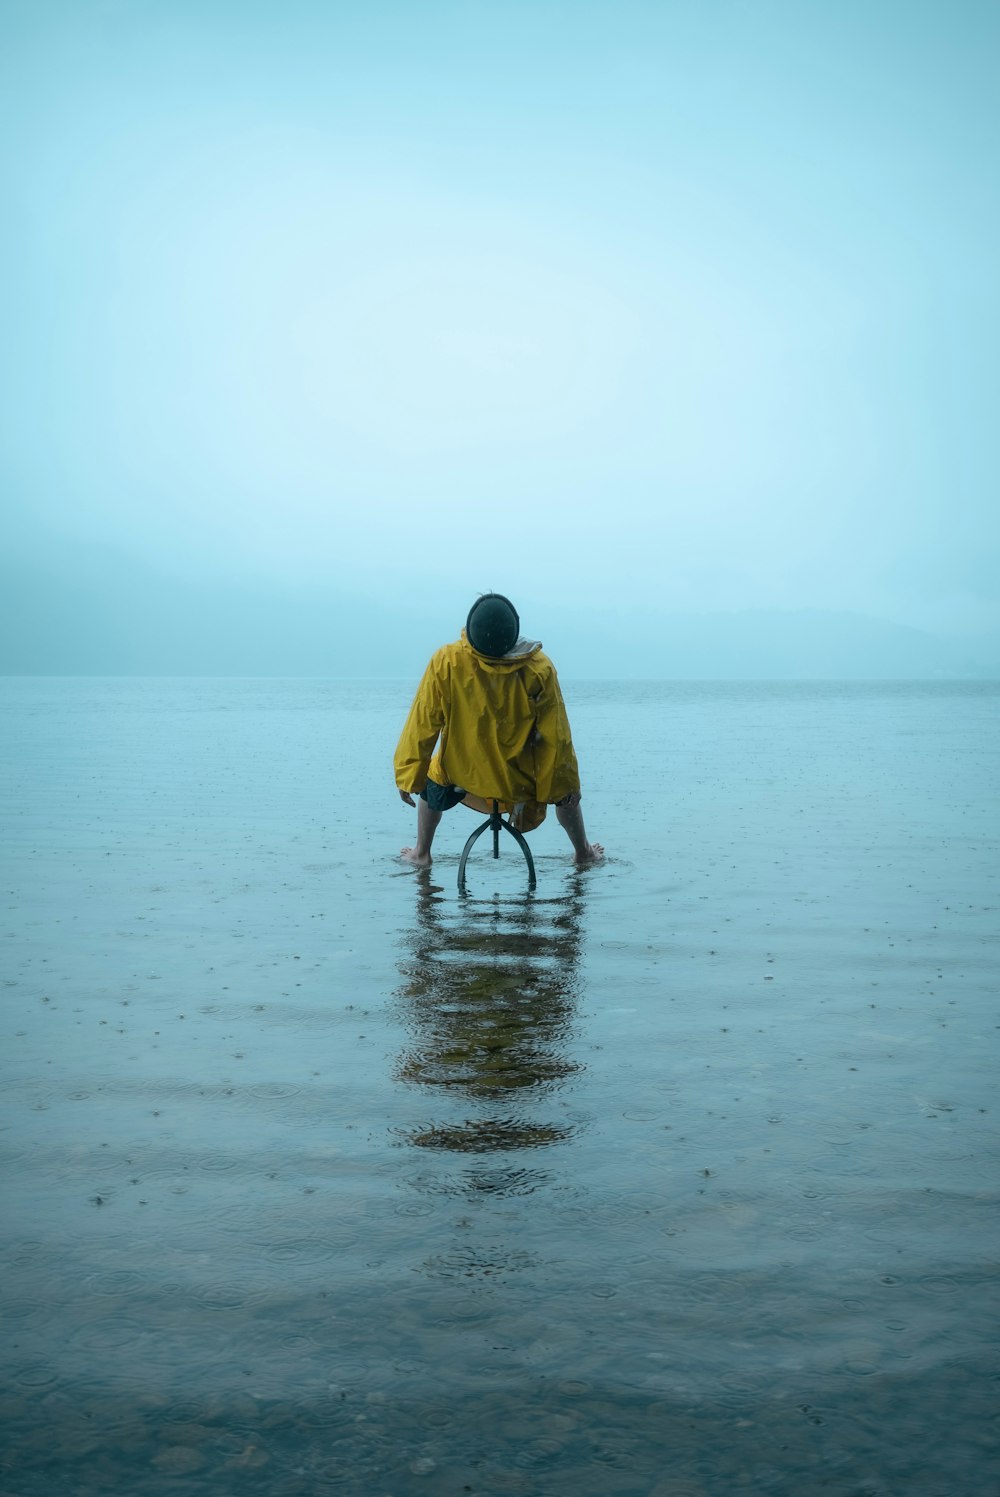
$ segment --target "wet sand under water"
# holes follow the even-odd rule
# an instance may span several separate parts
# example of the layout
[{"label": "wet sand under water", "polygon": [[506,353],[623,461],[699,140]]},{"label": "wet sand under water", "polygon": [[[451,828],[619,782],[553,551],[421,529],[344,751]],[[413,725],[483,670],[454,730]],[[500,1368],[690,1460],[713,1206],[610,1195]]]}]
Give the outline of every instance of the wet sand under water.
[{"label": "wet sand under water", "polygon": [[841,1497],[994,1497],[1000,1485],[997,1445],[997,860],[1000,686],[566,684],[584,776],[588,827],[613,853],[606,866],[576,874],[554,819],[531,837],[540,881],[530,900],[513,843],[494,865],[480,840],[464,902],[454,889],[459,851],[476,820],[462,808],[445,817],[431,873],[408,872],[394,858],[413,823],[381,776],[408,702],[408,684],[321,681],[6,680],[2,682],[4,1174],[2,1330],[4,1497],[106,1494],[519,1494],[529,1497],[795,1497],[819,1491]]}]

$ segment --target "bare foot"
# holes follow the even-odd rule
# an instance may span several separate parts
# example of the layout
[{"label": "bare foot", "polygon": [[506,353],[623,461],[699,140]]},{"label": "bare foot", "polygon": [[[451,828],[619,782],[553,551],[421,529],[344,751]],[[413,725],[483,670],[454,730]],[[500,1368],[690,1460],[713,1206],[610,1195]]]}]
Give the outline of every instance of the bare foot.
[{"label": "bare foot", "polygon": [[430,867],[432,860],[430,854],[419,855],[414,848],[404,847],[400,853],[401,858],[415,867]]},{"label": "bare foot", "polygon": [[576,866],[583,866],[602,861],[605,857],[605,853],[603,845],[596,843],[587,843],[587,854],[579,854],[575,857],[574,862]]}]

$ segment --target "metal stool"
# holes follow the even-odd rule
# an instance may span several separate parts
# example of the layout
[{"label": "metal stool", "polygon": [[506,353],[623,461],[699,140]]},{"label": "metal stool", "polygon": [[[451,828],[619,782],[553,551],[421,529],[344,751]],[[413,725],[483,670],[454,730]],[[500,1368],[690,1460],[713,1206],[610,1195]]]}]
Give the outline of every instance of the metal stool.
[{"label": "metal stool", "polygon": [[505,830],[514,838],[524,855],[528,869],[528,891],[534,890],[536,886],[536,877],[532,855],[524,836],[508,821],[504,821],[500,812],[498,800],[493,799],[491,815],[477,827],[468,838],[461,855],[458,872],[458,888],[461,893],[466,893],[465,876],[466,865],[471,850],[478,839],[488,828],[493,831],[493,859],[499,859],[500,829]]}]

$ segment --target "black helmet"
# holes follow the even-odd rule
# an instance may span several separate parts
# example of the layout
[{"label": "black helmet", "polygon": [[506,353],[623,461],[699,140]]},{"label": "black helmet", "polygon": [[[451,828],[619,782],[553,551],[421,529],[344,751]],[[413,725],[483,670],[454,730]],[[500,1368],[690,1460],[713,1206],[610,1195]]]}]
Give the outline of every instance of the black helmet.
[{"label": "black helmet", "polygon": [[478,598],[470,610],[466,625],[466,636],[472,647],[479,653],[491,658],[499,658],[507,654],[519,638],[519,617],[512,603],[504,596],[494,593],[487,593]]}]

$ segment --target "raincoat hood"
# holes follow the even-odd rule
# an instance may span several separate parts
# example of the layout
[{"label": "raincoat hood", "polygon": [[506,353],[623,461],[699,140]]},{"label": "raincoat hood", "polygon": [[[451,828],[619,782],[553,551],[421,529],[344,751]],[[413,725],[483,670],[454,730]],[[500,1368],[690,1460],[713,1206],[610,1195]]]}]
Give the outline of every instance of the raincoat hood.
[{"label": "raincoat hood", "polygon": [[462,642],[480,667],[501,672],[518,669],[542,648],[541,641],[531,639],[521,635],[503,657],[490,657],[476,650],[467,637],[466,630],[462,629],[461,634]]}]

